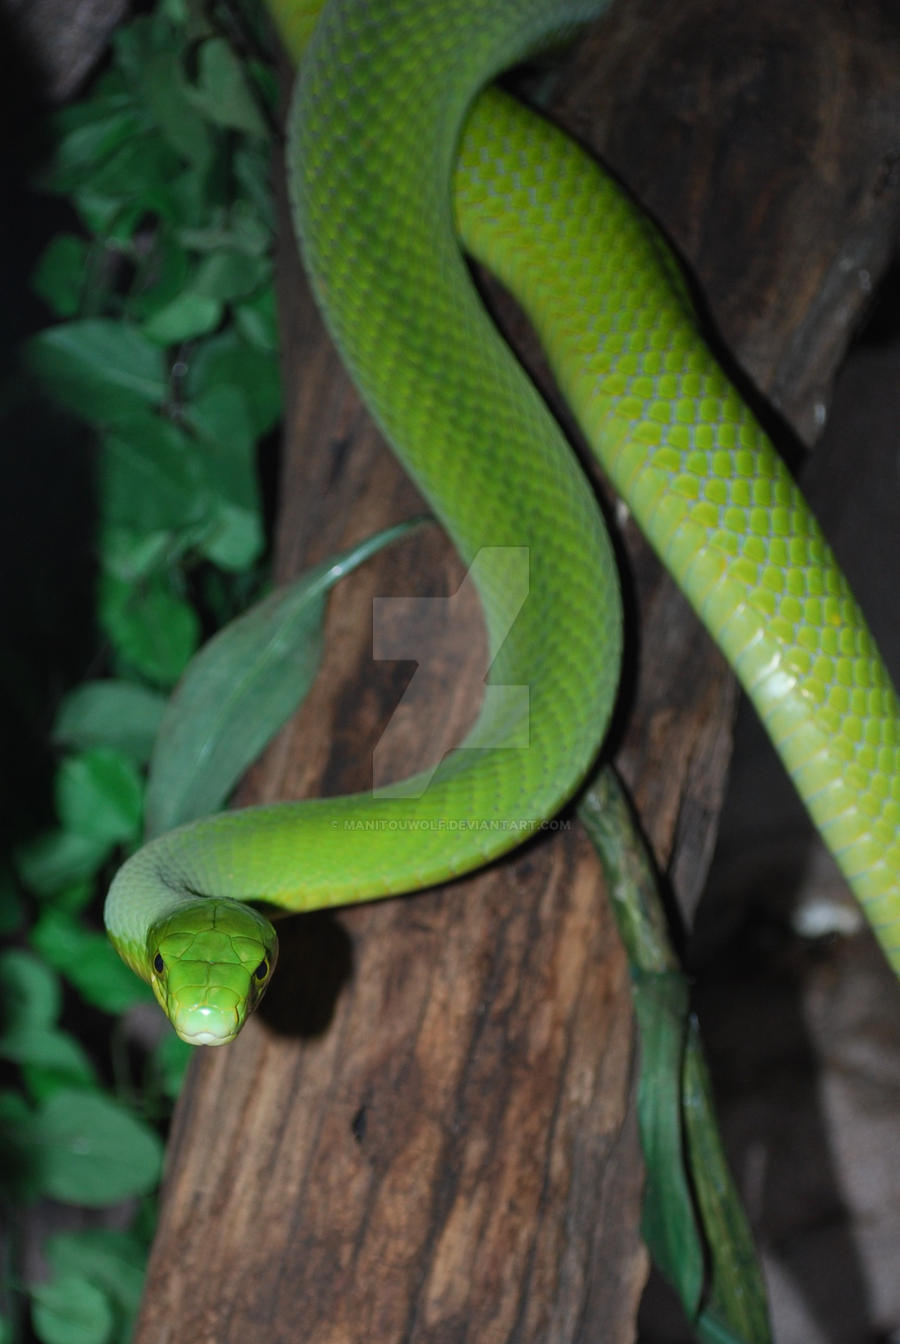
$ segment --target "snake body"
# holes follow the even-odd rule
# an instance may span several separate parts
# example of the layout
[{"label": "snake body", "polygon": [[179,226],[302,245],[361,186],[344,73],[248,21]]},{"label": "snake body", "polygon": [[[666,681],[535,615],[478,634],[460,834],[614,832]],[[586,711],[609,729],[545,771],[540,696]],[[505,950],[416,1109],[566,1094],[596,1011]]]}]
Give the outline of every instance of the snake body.
[{"label": "snake body", "polygon": [[[107,929],[126,961],[149,982],[183,1038],[210,1045],[233,1038],[267,982],[276,956],[274,932],[247,900],[301,911],[405,892],[472,870],[521,841],[573,795],[602,740],[616,692],[622,617],[611,550],[594,498],[562,434],[482,310],[460,255],[457,236],[511,288],[536,326],[563,391],[592,448],[747,689],[824,838],[864,906],[895,969],[900,970],[900,710],[886,672],[849,589],[792,479],[700,337],[677,266],[653,229],[577,146],[488,84],[493,75],[605,4],[535,0],[338,0],[320,18],[303,66],[290,118],[290,187],[301,250],[329,328],[379,424],[468,564],[476,560],[492,663],[485,705],[467,740],[430,775],[391,791],[246,809],[194,822],[144,846],[117,874],[106,904]],[[272,0],[289,40],[304,12],[297,0]],[[524,563],[529,595],[519,612],[510,605]]]}]

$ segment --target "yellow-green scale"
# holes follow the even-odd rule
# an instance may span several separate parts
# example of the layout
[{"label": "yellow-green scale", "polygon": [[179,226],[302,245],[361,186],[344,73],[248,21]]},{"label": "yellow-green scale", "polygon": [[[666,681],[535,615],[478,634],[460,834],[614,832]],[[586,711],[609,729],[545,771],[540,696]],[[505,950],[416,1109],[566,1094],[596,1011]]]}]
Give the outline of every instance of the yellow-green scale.
[{"label": "yellow-green scale", "polygon": [[456,181],[457,223],[466,247],[509,285],[537,327],[564,392],[594,450],[646,533],[740,676],[817,825],[863,904],[894,967],[900,971],[900,709],[890,680],[849,588],[789,473],[703,343],[689,305],[659,240],[615,186],[570,142],[503,95],[492,90],[480,99],[467,126]]}]

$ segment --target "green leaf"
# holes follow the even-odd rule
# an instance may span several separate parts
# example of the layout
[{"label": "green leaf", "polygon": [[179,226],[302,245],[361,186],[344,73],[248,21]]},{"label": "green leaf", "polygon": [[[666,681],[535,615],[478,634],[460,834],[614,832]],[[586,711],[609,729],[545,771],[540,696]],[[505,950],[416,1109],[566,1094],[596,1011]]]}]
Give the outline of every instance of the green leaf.
[{"label": "green leaf", "polygon": [[38,1192],[40,1184],[39,1162],[31,1141],[34,1113],[19,1091],[5,1090],[0,1093],[0,1189],[5,1195],[17,1198],[31,1198]]},{"label": "green leaf", "polygon": [[724,1159],[696,1026],[690,1014],[687,984],[671,947],[653,866],[615,772],[609,766],[598,773],[583,796],[578,811],[603,864],[619,929],[629,958],[640,1037],[638,1115],[647,1176],[642,1230],[653,1260],[677,1290],[685,1311],[704,1344],[771,1344],[764,1291],[749,1230]]},{"label": "green leaf", "polygon": [[192,607],[173,592],[163,576],[153,574],[138,587],[111,575],[106,575],[101,585],[100,618],[117,651],[126,662],[150,681],[162,686],[174,684],[196,647],[199,635],[199,621]]},{"label": "green leaf", "polygon": [[196,444],[179,428],[160,416],[140,413],[104,436],[104,450],[100,465],[101,502],[105,522],[146,533],[180,529],[197,522],[209,511],[210,501]]},{"label": "green leaf", "polygon": [[140,105],[166,143],[181,156],[189,160],[198,174],[207,168],[213,153],[210,130],[189,97],[183,70],[185,39],[173,33],[170,24],[155,13],[136,20],[118,30],[114,39],[116,61]]},{"label": "green leaf", "polygon": [[264,280],[271,278],[272,266],[271,259],[252,256],[244,252],[224,250],[201,260],[192,288],[198,293],[207,295],[225,303],[246,297],[255,291]]},{"label": "green leaf", "polygon": [[24,885],[38,896],[50,897],[94,875],[102,865],[109,853],[109,843],[96,837],[57,829],[44,833],[19,847],[14,856],[16,868]]},{"label": "green leaf", "polygon": [[198,55],[198,82],[192,98],[210,120],[221,126],[260,136],[267,136],[267,130],[256,103],[248,87],[242,63],[223,38],[214,37],[201,44]]},{"label": "green leaf", "polygon": [[104,567],[109,575],[132,588],[139,583],[153,582],[158,571],[175,561],[185,548],[185,533],[176,538],[169,529],[147,533],[141,530],[101,521],[100,544]]},{"label": "green leaf", "polygon": [[640,1070],[638,1090],[638,1114],[642,1150],[648,1168],[641,1230],[657,1266],[676,1288],[691,1321],[698,1314],[705,1283],[705,1255],[684,1160],[684,1138],[682,1124],[682,1073],[687,1030],[688,998],[685,980],[679,973],[632,972],[634,1003],[640,1034]]},{"label": "green leaf", "polygon": [[223,388],[232,388],[242,395],[246,408],[247,423],[251,438],[255,440],[270,431],[280,419],[282,402],[280,379],[277,362],[265,352],[247,344],[234,332],[229,330],[205,342],[194,354],[186,379],[185,391],[187,399],[186,416],[193,425],[203,418],[211,398],[218,396]]},{"label": "green leaf", "polygon": [[94,874],[66,885],[52,894],[52,904],[55,909],[76,913],[83,910],[92,903],[96,896]]},{"label": "green leaf", "polygon": [[106,1295],[92,1283],[80,1275],[72,1273],[58,1276],[51,1283],[34,1285],[30,1290],[32,1306],[32,1322],[35,1333],[42,1344],[107,1344],[114,1324],[113,1313]]},{"label": "green leaf", "polygon": [[640,1040],[638,1110],[641,1144],[647,1169],[642,1231],[655,1264],[675,1287],[690,1321],[696,1320],[705,1286],[705,1249],[684,1157],[682,1078],[688,1026],[689,998],[686,984],[669,945],[653,868],[613,769],[601,770],[583,797],[578,811],[603,864],[619,929],[628,954]]},{"label": "green leaf", "polygon": [[139,137],[145,126],[139,109],[135,104],[118,73],[111,71],[98,85],[93,96],[65,109],[54,118],[53,124],[57,137],[52,159],[38,181],[47,189],[63,193],[71,192],[119,146]]},{"label": "green leaf", "polygon": [[685,1126],[690,1166],[708,1249],[709,1263],[708,1285],[698,1323],[700,1338],[710,1344],[771,1344],[772,1337],[765,1290],[749,1225],[728,1166],[716,1120],[714,1101],[696,1022],[691,1019],[687,1044],[683,1084]]},{"label": "green leaf", "polygon": [[261,555],[265,542],[261,518],[256,510],[235,506],[223,501],[216,510],[214,519],[209,532],[200,545],[200,551],[208,559],[224,569],[240,572],[249,569]]},{"label": "green leaf", "polygon": [[175,297],[166,305],[158,310],[143,323],[143,332],[151,341],[162,346],[168,346],[206,335],[215,330],[221,323],[223,314],[222,304],[216,299],[189,290]]},{"label": "green leaf", "polygon": [[87,262],[89,251],[87,243],[80,237],[70,234],[58,234],[43,252],[31,277],[31,285],[36,294],[60,317],[74,317],[79,309],[85,284]]},{"label": "green leaf", "polygon": [[271,154],[267,143],[245,141],[236,146],[233,162],[234,173],[241,192],[235,205],[242,203],[245,209],[255,213],[260,226],[264,227],[271,240],[275,236],[275,210],[272,189]]},{"label": "green leaf", "polygon": [[0,1019],[4,1037],[18,1031],[48,1028],[57,1020],[61,1004],[61,995],[58,980],[52,970],[26,950],[10,949],[0,954]]},{"label": "green leaf", "polygon": [[48,1238],[44,1246],[44,1251],[54,1272],[59,1275],[74,1273],[80,1275],[102,1290],[117,1307],[119,1314],[117,1336],[123,1340],[131,1337],[131,1330],[126,1328],[138,1310],[143,1283],[146,1249],[134,1233],[102,1228],[82,1228],[76,1232],[60,1233]]},{"label": "green leaf", "polygon": [[190,403],[186,410],[187,421],[204,442],[203,451],[210,486],[220,496],[239,506],[254,506],[257,500],[253,447],[257,433],[254,407],[249,397],[240,387],[225,384],[211,387]]},{"label": "green leaf", "polygon": [[145,823],[147,839],[219,808],[245,770],[305,696],[320,661],[325,600],[334,583],[383,546],[404,535],[422,520],[417,519],[384,531],[342,555],[313,568],[294,583],[270,595],[215,636],[195,658],[168,705],[151,761],[146,794]]},{"label": "green leaf", "polygon": [[55,1028],[33,1026],[2,1033],[0,1037],[0,1055],[23,1068],[30,1094],[39,1100],[50,1095],[62,1086],[95,1087],[97,1083],[96,1073],[87,1055],[76,1039],[66,1032]]},{"label": "green leaf", "polygon": [[151,1001],[152,994],[148,987],[126,967],[117,954],[105,934],[89,929],[68,911],[50,908],[44,911],[31,932],[31,944],[50,965],[75,986],[84,1000],[107,1012],[117,1015],[137,1003]]},{"label": "green leaf", "polygon": [[229,248],[244,251],[251,255],[263,256],[272,249],[273,231],[267,215],[264,219],[254,204],[238,199],[231,204],[227,212],[227,221],[212,221],[205,225],[198,225],[187,209],[182,209],[181,215],[182,225],[177,236],[183,247],[202,252],[213,252],[223,248]]},{"label": "green leaf", "polygon": [[56,400],[73,412],[91,422],[115,423],[165,399],[168,390],[163,353],[129,323],[97,318],[60,324],[37,334],[25,344],[25,358],[28,369]]},{"label": "green leaf", "polygon": [[194,659],[169,704],[151,760],[146,799],[146,835],[148,839],[181,823],[217,811],[239,778],[306,693],[320,661],[326,590],[320,568],[297,584],[270,596],[213,638]]},{"label": "green leaf", "polygon": [[186,278],[184,289],[149,317],[143,327],[145,334],[159,344],[166,345],[209,334],[222,320],[225,305],[248,296],[265,280],[271,276],[271,258],[251,255],[244,251],[224,249],[202,258],[193,275]]},{"label": "green leaf", "polygon": [[55,782],[56,805],[59,817],[66,830],[112,844],[135,840],[140,832],[142,785],[135,766],[129,759],[111,748],[97,747],[63,760],[58,769]]},{"label": "green leaf", "polygon": [[215,563],[234,570],[247,569],[258,557],[265,546],[255,466],[254,440],[255,436],[254,409],[245,393],[234,386],[211,387],[188,407],[187,419],[203,441],[204,463],[214,500],[208,533],[200,542],[200,551]]},{"label": "green leaf", "polygon": [[149,317],[164,307],[179,295],[186,286],[193,260],[176,236],[173,228],[161,224],[150,240],[146,251],[142,254],[128,300],[128,315],[138,321]]},{"label": "green leaf", "polygon": [[41,1186],[45,1194],[62,1202],[97,1207],[146,1193],[158,1182],[162,1160],[162,1144],[155,1132],[119,1104],[105,1095],[73,1089],[55,1092],[37,1111],[32,1122],[29,1144],[40,1160]]},{"label": "green leaf", "polygon": [[87,226],[94,232],[122,242],[129,239],[138,225],[151,215],[174,221],[181,219],[180,185],[184,170],[181,157],[151,130],[121,145],[81,183],[72,189],[73,200]]},{"label": "green leaf", "polygon": [[136,683],[111,679],[83,683],[67,695],[61,703],[53,728],[53,739],[56,744],[70,748],[110,747],[116,749],[133,762],[140,765],[145,764],[149,759],[165,708],[166,698],[161,694]]},{"label": "green leaf", "polygon": [[276,305],[274,289],[271,284],[266,284],[257,293],[235,307],[233,311],[235,326],[242,337],[251,345],[265,352],[273,355],[277,353],[279,342]]}]

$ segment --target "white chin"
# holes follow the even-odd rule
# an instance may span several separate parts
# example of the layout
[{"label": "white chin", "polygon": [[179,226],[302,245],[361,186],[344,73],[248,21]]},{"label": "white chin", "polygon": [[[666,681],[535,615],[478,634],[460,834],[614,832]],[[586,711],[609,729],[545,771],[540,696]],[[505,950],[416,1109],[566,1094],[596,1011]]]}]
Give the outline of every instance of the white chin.
[{"label": "white chin", "polygon": [[218,1046],[229,1043],[235,1038],[234,1035],[224,1036],[218,1036],[213,1033],[200,1031],[194,1034],[179,1033],[182,1040],[189,1044],[194,1045]]}]

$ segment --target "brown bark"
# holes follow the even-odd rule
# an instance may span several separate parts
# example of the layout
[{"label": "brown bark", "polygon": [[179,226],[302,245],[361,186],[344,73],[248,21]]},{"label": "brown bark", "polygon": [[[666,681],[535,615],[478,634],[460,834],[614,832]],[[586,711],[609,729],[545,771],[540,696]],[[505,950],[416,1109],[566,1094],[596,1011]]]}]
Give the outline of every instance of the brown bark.
[{"label": "brown bark", "polygon": [[[504,864],[440,891],[286,924],[279,979],[258,1020],[226,1051],[199,1051],[177,1114],[138,1344],[216,1344],[257,1339],[343,1344],[367,1341],[623,1342],[631,1339],[646,1263],[638,1238],[641,1174],[630,1097],[634,1047],[625,967],[592,854],[575,824],[541,837]],[[851,236],[873,282],[898,208],[898,187],[885,149],[887,116],[863,116],[885,62],[877,6],[812,3],[744,5],[633,0],[615,10],[559,77],[565,122],[600,148],[684,248],[726,336],[804,434],[810,429],[866,286],[842,264]],[[726,670],[630,527],[626,527],[629,658],[617,733],[619,759],[661,864],[690,905],[697,898],[711,848],[728,755],[733,692]],[[344,381],[285,246],[286,364],[290,417],[278,546],[281,577],[418,508],[415,498]],[[338,791],[371,783],[371,756],[410,670],[370,661],[372,596],[453,592],[462,573],[434,528],[342,584],[331,603],[326,664],[307,705],[254,772],[243,801]],[[473,611],[469,646],[436,652],[448,697],[434,706],[435,724],[456,736],[471,718],[479,618]]]}]

